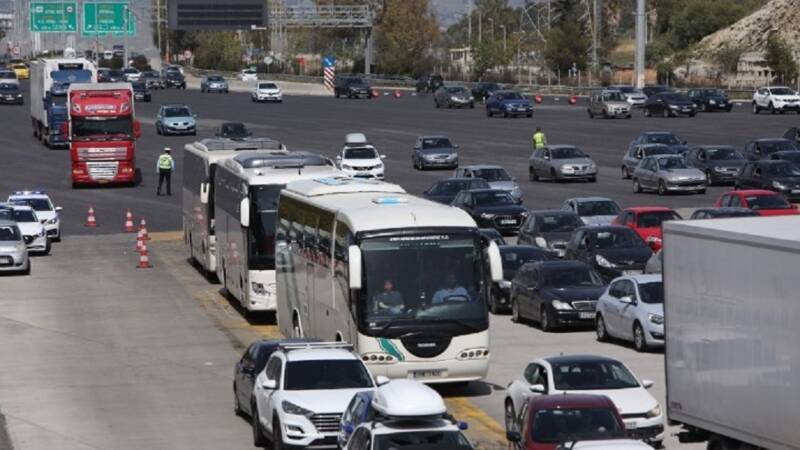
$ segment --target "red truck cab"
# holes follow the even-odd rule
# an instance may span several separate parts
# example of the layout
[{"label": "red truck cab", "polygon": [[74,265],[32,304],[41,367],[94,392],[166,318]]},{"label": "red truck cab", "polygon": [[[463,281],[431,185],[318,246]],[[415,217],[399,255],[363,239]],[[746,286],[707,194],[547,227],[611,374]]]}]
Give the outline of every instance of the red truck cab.
[{"label": "red truck cab", "polygon": [[135,151],[135,141],[140,135],[140,123],[135,118],[132,86],[128,83],[106,83],[102,84],[71,84],[68,93],[68,105],[69,117],[66,134],[69,138],[71,159],[71,177],[73,186],[83,185],[116,184],[134,184],[136,180]]}]

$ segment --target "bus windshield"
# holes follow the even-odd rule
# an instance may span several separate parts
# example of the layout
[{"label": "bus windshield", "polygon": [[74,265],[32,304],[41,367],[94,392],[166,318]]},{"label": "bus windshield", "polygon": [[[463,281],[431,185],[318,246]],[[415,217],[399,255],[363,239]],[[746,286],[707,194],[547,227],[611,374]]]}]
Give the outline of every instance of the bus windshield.
[{"label": "bus windshield", "polygon": [[368,334],[384,336],[386,332],[408,331],[409,326],[416,328],[432,325],[440,329],[448,329],[458,333],[483,331],[488,326],[485,302],[483,260],[479,238],[470,234],[433,233],[422,235],[385,236],[365,239],[361,242],[365,274],[360,318],[367,324],[362,328]]},{"label": "bus windshield", "polygon": [[251,221],[249,229],[249,270],[275,270],[275,235],[278,198],[283,185],[260,185],[251,187]]}]

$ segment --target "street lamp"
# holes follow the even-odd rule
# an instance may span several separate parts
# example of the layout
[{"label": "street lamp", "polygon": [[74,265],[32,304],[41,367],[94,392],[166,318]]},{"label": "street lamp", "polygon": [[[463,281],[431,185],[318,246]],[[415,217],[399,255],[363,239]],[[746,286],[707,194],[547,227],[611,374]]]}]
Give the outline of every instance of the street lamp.
[{"label": "street lamp", "polygon": [[507,48],[507,41],[506,36],[507,38],[507,33],[506,26],[501,24],[499,27],[502,29],[503,33],[503,51],[506,52]]}]

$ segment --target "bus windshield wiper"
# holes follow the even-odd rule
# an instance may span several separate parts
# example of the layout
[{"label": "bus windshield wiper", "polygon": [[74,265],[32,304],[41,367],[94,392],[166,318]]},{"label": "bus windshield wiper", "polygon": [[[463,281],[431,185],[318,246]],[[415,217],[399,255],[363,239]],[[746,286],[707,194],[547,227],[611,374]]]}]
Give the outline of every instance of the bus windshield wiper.
[{"label": "bus windshield wiper", "polygon": [[433,321],[437,323],[452,323],[460,325],[475,332],[483,331],[480,327],[468,321],[463,319],[451,318],[444,318],[440,319],[434,319]]}]

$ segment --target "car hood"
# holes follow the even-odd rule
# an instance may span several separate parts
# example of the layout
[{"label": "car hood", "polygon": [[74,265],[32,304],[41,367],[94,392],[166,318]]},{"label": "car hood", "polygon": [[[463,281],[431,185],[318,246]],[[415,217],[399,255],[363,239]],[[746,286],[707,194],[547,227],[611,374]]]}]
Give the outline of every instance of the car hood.
[{"label": "car hood", "polygon": [[587,440],[575,442],[574,445],[572,442],[564,443],[564,447],[574,450],[650,450],[653,448],[640,440],[630,439],[599,439],[595,440]]},{"label": "car hood", "polygon": [[705,100],[713,100],[716,102],[727,102],[728,100],[728,98],[724,96],[710,96],[705,98],[707,99]]},{"label": "car hood", "polygon": [[664,303],[648,303],[640,302],[637,304],[637,308],[640,309],[646,313],[659,315],[664,316]]},{"label": "car hood", "polygon": [[278,93],[281,91],[278,89],[257,89],[258,92],[263,93],[271,94],[274,93]]},{"label": "car hood", "polygon": [[31,222],[16,222],[22,234],[27,235],[36,235],[40,233],[43,229],[43,225],[41,223]]},{"label": "car hood", "polygon": [[795,101],[800,100],[800,96],[794,95],[773,95],[770,97],[774,100],[785,101]]},{"label": "car hood", "polygon": [[486,206],[476,207],[474,210],[475,214],[487,213],[491,214],[502,215],[517,215],[522,213],[526,211],[524,207],[517,205],[500,205],[498,206]]},{"label": "car hood", "polygon": [[647,247],[632,247],[630,248],[608,249],[597,250],[596,253],[602,256],[610,262],[619,265],[645,264],[653,252]]},{"label": "car hood", "polygon": [[493,189],[498,189],[508,191],[512,191],[519,188],[518,187],[517,183],[513,181],[491,181],[493,182],[488,182],[489,186]]},{"label": "car hood", "polygon": [[800,177],[781,177],[777,178],[773,178],[772,180],[793,188],[800,188]]},{"label": "car hood", "polygon": [[452,148],[438,148],[440,149],[425,151],[420,151],[420,154],[424,157],[432,158],[444,156],[452,156],[458,153]]},{"label": "car hood", "polygon": [[604,105],[617,108],[626,108],[630,106],[627,102],[619,101],[606,101]]},{"label": "car hood", "polygon": [[318,414],[342,414],[354,396],[359,392],[372,390],[372,387],[367,389],[343,389],[321,390],[283,391],[284,395],[284,400],[288,401]]},{"label": "car hood", "polygon": [[605,290],[605,287],[592,287],[571,286],[567,287],[562,287],[558,288],[552,287],[548,287],[544,289],[545,292],[551,294],[554,298],[565,301],[598,300]]},{"label": "car hood", "polygon": [[618,215],[597,215],[595,216],[582,216],[581,219],[586,225],[606,225],[611,224]]},{"label": "car hood", "polygon": [[572,236],[572,232],[562,232],[558,231],[556,232],[551,232],[539,233],[539,235],[547,241],[548,245],[550,245],[554,242],[564,242],[564,243],[568,242],[571,236]]},{"label": "car hood", "polygon": [[37,211],[36,213],[39,220],[50,220],[59,216],[58,215],[55,211]]},{"label": "car hood", "polygon": [[526,99],[505,99],[507,100],[502,100],[500,103],[505,106],[505,105],[516,106],[530,106],[530,101]]},{"label": "car hood", "polygon": [[678,100],[676,101],[665,101],[666,104],[671,105],[682,107],[687,106],[695,106],[694,102],[688,101]]},{"label": "car hood", "polygon": [[642,414],[647,412],[659,405],[654,397],[642,387],[634,387],[636,388],[620,389],[592,390],[576,390],[558,391],[560,392],[579,394],[604,395],[610,399],[618,409],[621,415],[632,414]]},{"label": "car hood", "polygon": [[588,165],[594,163],[591,159],[587,157],[582,157],[578,158],[555,159],[551,160],[554,165]]},{"label": "car hood", "polygon": [[367,166],[374,166],[379,164],[383,161],[377,157],[373,159],[342,159],[340,164],[346,164],[352,166],[362,167]]},{"label": "car hood", "polygon": [[705,179],[703,172],[698,169],[694,168],[687,168],[685,169],[681,169],[661,170],[659,173],[665,177],[670,180],[689,179]]}]

